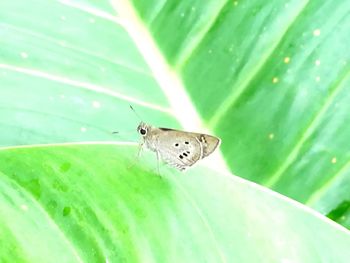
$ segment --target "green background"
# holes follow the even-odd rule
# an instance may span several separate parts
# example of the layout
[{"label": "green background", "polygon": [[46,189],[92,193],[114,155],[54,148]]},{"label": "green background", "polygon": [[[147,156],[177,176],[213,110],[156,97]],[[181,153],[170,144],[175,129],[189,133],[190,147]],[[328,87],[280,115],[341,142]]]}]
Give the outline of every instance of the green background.
[{"label": "green background", "polygon": [[[322,216],[326,215],[346,227],[350,227],[349,176],[349,50],[350,4],[345,1],[204,1],[114,1],[114,5],[106,1],[63,0],[57,1],[32,0],[28,1],[1,1],[0,6],[0,210],[1,261],[12,262],[253,262],[348,262],[350,240],[348,230]],[[204,128],[222,139],[221,154],[229,170],[222,171],[219,166],[208,168],[205,161],[184,174],[165,166],[161,166],[161,177],[155,174],[156,158],[147,152],[135,165],[138,118],[129,109],[132,104],[145,121],[157,126],[187,129],[185,112],[195,112]],[[158,67],[153,66],[159,56],[151,56],[143,48],[151,41],[162,60]],[[139,25],[144,32],[136,30],[137,40],[130,30],[130,25]],[[278,194],[236,176],[256,182],[282,194]],[[169,78],[169,83],[160,82],[160,77]],[[181,110],[173,106],[185,101]],[[170,81],[174,75],[180,87]]]}]

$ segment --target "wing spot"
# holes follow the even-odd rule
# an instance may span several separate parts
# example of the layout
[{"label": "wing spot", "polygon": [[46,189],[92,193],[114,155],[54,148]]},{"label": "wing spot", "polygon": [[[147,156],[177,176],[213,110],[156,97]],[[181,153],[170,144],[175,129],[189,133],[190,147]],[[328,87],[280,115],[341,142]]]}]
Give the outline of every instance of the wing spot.
[{"label": "wing spot", "polygon": [[178,158],[183,159],[183,156],[181,155],[178,156],[180,157]]},{"label": "wing spot", "polygon": [[185,144],[189,144],[189,142],[187,141],[185,141]]},{"label": "wing spot", "polygon": [[187,154],[190,154],[190,151],[186,151]]},{"label": "wing spot", "polygon": [[178,147],[180,145],[177,143],[175,143],[175,147]]},{"label": "wing spot", "polygon": [[187,153],[184,152],[183,155],[187,157],[188,156]]}]

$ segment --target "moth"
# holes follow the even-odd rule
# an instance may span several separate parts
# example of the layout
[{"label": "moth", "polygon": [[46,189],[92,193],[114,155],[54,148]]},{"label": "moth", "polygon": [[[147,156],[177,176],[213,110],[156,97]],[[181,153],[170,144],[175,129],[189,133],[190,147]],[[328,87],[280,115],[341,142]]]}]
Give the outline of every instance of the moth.
[{"label": "moth", "polygon": [[140,145],[140,151],[143,146],[156,153],[158,162],[160,159],[169,165],[174,167],[181,171],[192,166],[200,160],[212,154],[215,150],[220,145],[221,141],[219,138],[214,136],[200,133],[189,132],[166,128],[158,128],[142,122],[137,127],[137,132],[141,135],[143,140]]}]

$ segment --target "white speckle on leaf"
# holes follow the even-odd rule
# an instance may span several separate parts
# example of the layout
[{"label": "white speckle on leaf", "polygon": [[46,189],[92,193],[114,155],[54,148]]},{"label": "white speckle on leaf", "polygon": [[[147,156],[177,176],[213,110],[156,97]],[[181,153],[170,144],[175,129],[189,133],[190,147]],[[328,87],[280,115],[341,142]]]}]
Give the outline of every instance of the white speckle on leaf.
[{"label": "white speckle on leaf", "polygon": [[285,57],[284,59],[284,63],[288,64],[290,61],[290,57]]},{"label": "white speckle on leaf", "polygon": [[316,82],[320,82],[321,79],[320,76],[316,76],[315,79]]},{"label": "white speckle on leaf", "polygon": [[28,211],[28,206],[24,204],[23,204],[20,206],[23,211]]},{"label": "white speckle on leaf", "polygon": [[238,1],[234,1],[233,5],[234,3],[234,6],[237,6],[238,5]]},{"label": "white speckle on leaf", "polygon": [[100,108],[101,105],[100,102],[96,101],[93,101],[92,104],[93,107],[96,108]]},{"label": "white speckle on leaf", "polygon": [[322,63],[321,62],[320,60],[316,60],[315,63],[316,66],[318,66]]},{"label": "white speckle on leaf", "polygon": [[81,132],[86,132],[87,130],[87,128],[86,127],[82,127],[80,128]]},{"label": "white speckle on leaf", "polygon": [[93,18],[89,18],[89,22],[91,23],[95,23],[95,19]]},{"label": "white speckle on leaf", "polygon": [[63,22],[64,21],[66,20],[66,17],[62,15],[60,18]]},{"label": "white speckle on leaf", "polygon": [[28,54],[25,52],[21,52],[20,54],[23,59],[24,59],[28,58]]},{"label": "white speckle on leaf", "polygon": [[61,99],[65,99],[65,95],[63,94],[61,94],[60,97]]},{"label": "white speckle on leaf", "polygon": [[273,77],[272,82],[272,83],[276,83],[280,80],[276,77]]},{"label": "white speckle on leaf", "polygon": [[61,40],[58,42],[60,46],[65,47],[67,43],[66,41],[62,40]]},{"label": "white speckle on leaf", "polygon": [[335,157],[333,157],[331,161],[334,165],[337,161],[337,158]]},{"label": "white speckle on leaf", "polygon": [[268,136],[270,140],[274,139],[274,135],[275,137],[274,133],[270,133]]},{"label": "white speckle on leaf", "polygon": [[319,29],[315,29],[313,32],[314,37],[315,36],[319,36],[321,34],[321,30]]}]

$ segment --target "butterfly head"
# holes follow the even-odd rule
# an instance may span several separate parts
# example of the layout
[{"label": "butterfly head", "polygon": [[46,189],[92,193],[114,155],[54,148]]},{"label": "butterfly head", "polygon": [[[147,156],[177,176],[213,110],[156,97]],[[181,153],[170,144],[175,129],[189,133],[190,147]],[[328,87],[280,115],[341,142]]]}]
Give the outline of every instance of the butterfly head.
[{"label": "butterfly head", "polygon": [[137,129],[138,133],[142,136],[145,137],[147,134],[149,127],[149,125],[145,124],[147,123],[142,122],[138,125]]}]

